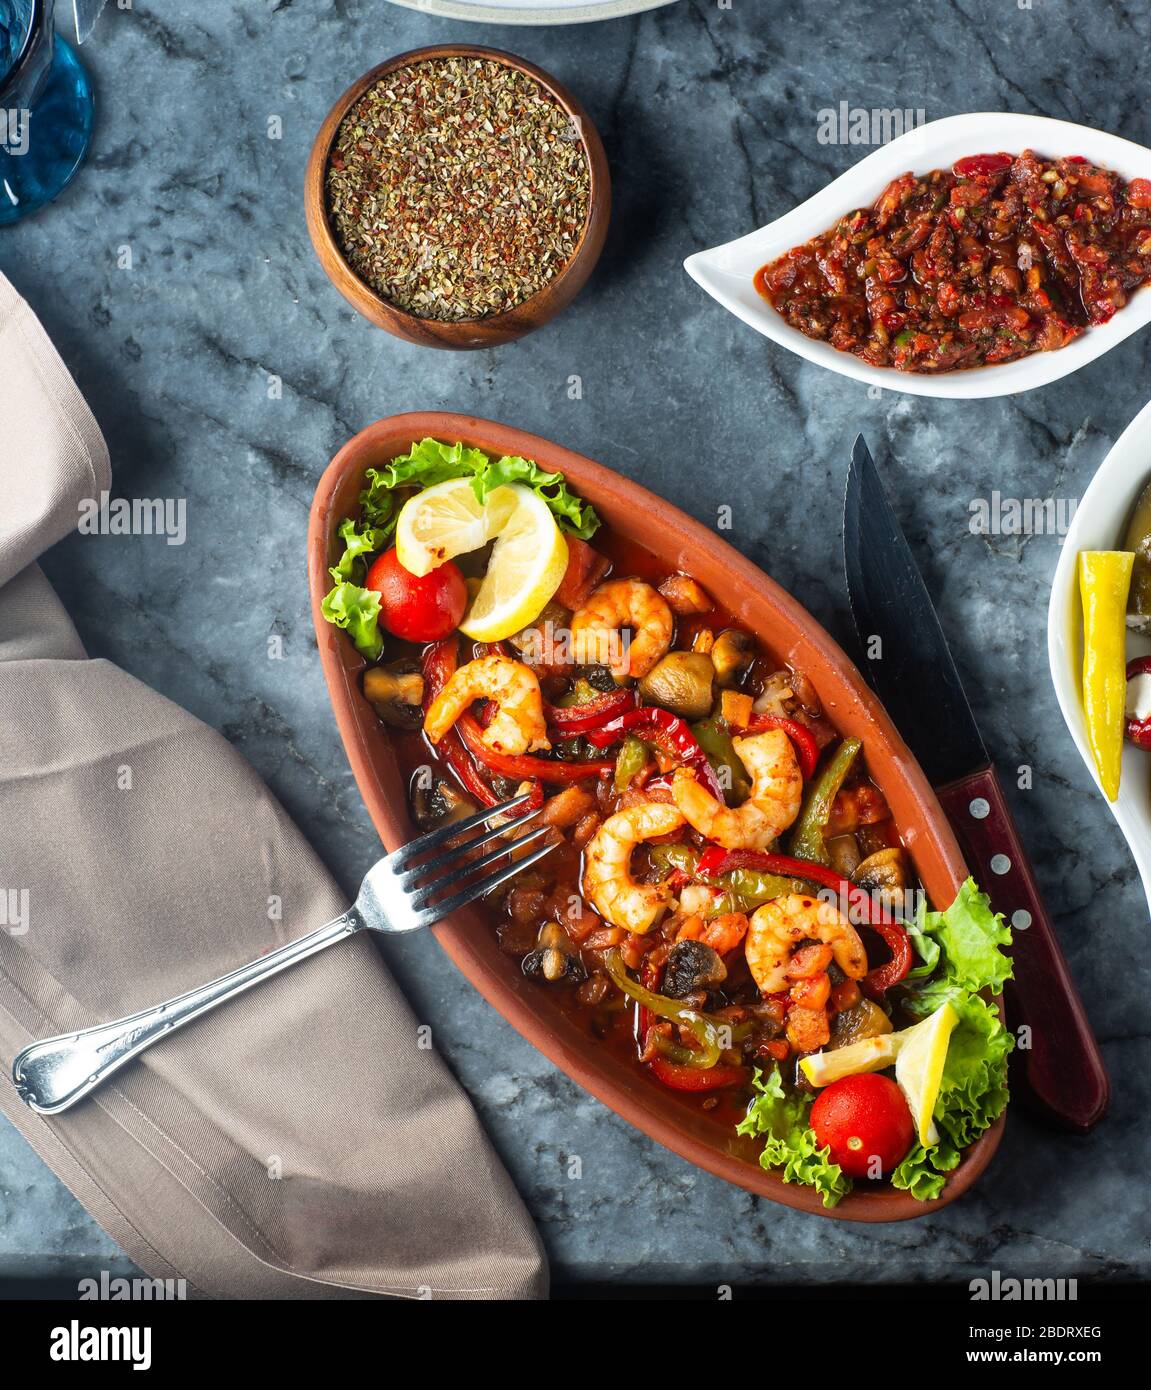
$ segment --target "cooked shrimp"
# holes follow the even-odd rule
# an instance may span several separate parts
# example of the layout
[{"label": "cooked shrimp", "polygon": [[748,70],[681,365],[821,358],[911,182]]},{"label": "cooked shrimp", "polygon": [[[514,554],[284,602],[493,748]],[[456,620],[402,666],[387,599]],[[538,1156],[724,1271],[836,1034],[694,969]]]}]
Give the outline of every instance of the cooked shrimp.
[{"label": "cooked shrimp", "polygon": [[614,925],[635,933],[645,933],[658,922],[672,902],[674,888],[668,883],[643,884],[635,882],[631,870],[631,855],[639,843],[679,830],[684,824],[682,815],[670,804],[650,802],[620,810],[603,822],[584,850],[583,892],[601,916]]},{"label": "cooked shrimp", "polygon": [[493,751],[516,755],[550,748],[538,678],[526,665],[511,658],[496,654],[478,658],[457,669],[428,708],[423,725],[431,743],[437,744],[460,716],[477,700],[490,700],[497,706],[496,713],[483,733],[483,740]]},{"label": "cooked shrimp", "polygon": [[[674,617],[668,603],[651,585],[638,579],[610,580],[598,586],[571,619],[571,656],[576,663],[608,665],[618,682],[646,675],[669,649],[674,631]],[[626,640],[619,635],[625,628],[631,636]]]},{"label": "cooked shrimp", "polygon": [[764,732],[733,740],[734,747],[751,778],[751,792],[743,804],[735,808],[726,807],[695,779],[694,773],[686,768],[677,768],[672,787],[674,802],[690,825],[706,838],[728,849],[764,849],[794,822],[799,812],[802,798],[802,777],[791,741],[783,730],[772,729]]},{"label": "cooked shrimp", "polygon": [[867,957],[861,939],[853,926],[832,904],[811,896],[792,894],[764,903],[752,916],[746,939],[745,955],[752,976],[761,992],[766,995],[780,993],[790,987],[789,965],[800,943],[806,940],[820,942],[831,948],[833,959],[847,977],[858,980],[867,973]]}]

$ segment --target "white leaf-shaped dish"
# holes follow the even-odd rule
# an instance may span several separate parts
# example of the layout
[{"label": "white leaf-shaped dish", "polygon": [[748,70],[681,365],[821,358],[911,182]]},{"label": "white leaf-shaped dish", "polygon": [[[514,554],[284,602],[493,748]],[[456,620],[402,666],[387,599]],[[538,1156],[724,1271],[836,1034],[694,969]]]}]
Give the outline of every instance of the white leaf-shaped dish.
[{"label": "white leaf-shaped dish", "polygon": [[[1121,548],[1125,526],[1136,498],[1151,475],[1151,403],[1138,414],[1111,449],[1081,499],[1067,533],[1053,583],[1048,616],[1048,650],[1051,673],[1061,711],[1081,755],[1098,786],[1099,779],[1088,741],[1082,699],[1082,617],[1076,560],[1081,550],[1108,550]],[[1119,794],[1111,809],[1132,851],[1151,908],[1151,762],[1146,752],[1125,744]],[[1128,658],[1151,651],[1151,640],[1129,632]]]},{"label": "white leaf-shaped dish", "polygon": [[908,171],[919,173],[947,167],[963,156],[1002,151],[1017,153],[1028,147],[1053,158],[1079,155],[1128,179],[1151,176],[1151,150],[1119,137],[1075,123],[1016,113],[973,113],[940,119],[914,129],[879,148],[805,202],[772,223],[741,238],[687,257],[684,268],[707,292],[748,325],[802,357],[861,382],[904,393],[943,398],[974,399],[1012,394],[1052,383],[1101,356],[1151,320],[1151,293],[1141,292],[1107,324],[1091,328],[1064,349],[1032,355],[1010,363],[937,374],[917,374],[872,365],[794,330],[755,289],[752,278],[761,266],[827,230],[846,212],[872,204],[891,180]]}]

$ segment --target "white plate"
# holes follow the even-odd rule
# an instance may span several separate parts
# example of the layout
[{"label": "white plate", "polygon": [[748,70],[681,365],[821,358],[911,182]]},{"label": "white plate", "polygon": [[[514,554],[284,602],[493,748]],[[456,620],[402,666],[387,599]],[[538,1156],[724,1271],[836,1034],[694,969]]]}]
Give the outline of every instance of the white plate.
[{"label": "white plate", "polygon": [[[1081,755],[1098,787],[1099,779],[1088,741],[1081,695],[1082,619],[1076,559],[1080,550],[1107,550],[1120,548],[1127,520],[1136,498],[1151,475],[1151,403],[1139,413],[1112,448],[1081,499],[1066,536],[1054,579],[1048,615],[1048,652],[1052,678],[1062,713]],[[1151,760],[1147,753],[1125,743],[1118,799],[1109,805],[1126,838],[1138,868],[1151,910]],[[1128,633],[1128,658],[1151,651],[1151,640]]]},{"label": "white plate", "polygon": [[531,25],[550,25],[571,24],[617,18],[652,9],[675,2],[675,0],[474,0],[410,0],[391,0],[397,4],[435,15],[466,21]]},{"label": "white plate", "polygon": [[761,266],[830,228],[844,213],[873,204],[890,180],[910,170],[919,173],[947,167],[962,156],[1001,151],[1017,153],[1028,147],[1052,158],[1078,154],[1127,178],[1151,176],[1151,150],[1116,136],[1073,123],[1014,113],[972,113],[932,121],[882,146],[801,205],[769,225],[732,242],[689,256],[684,264],[691,277],[735,315],[766,336],[808,360],[865,383],[910,394],[946,398],[975,399],[1011,394],[1052,383],[1094,360],[1151,320],[1151,291],[1139,294],[1107,324],[1092,328],[1063,349],[1032,355],[1010,363],[937,374],[914,374],[872,365],[794,330],[755,290],[752,277]]}]

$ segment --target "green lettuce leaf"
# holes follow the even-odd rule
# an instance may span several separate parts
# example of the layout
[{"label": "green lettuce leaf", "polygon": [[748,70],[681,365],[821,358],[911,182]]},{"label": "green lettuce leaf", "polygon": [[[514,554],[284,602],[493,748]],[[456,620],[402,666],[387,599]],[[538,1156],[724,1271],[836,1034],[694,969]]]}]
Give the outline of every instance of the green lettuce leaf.
[{"label": "green lettuce leaf", "polygon": [[359,652],[372,662],[378,659],[383,649],[383,639],[379,629],[380,596],[376,591],[366,589],[347,581],[337,582],[322,601],[321,612],[328,622],[347,631]]},{"label": "green lettuce leaf", "polygon": [[570,491],[561,472],[547,473],[532,461],[518,456],[504,456],[490,462],[484,470],[478,473],[474,485],[477,497],[481,502],[497,487],[513,483],[525,485],[539,494],[547,503],[562,529],[587,541],[599,527],[599,519],[592,506]]},{"label": "green lettuce leaf", "polygon": [[829,1147],[820,1148],[807,1120],[814,1098],[796,1092],[789,1096],[783,1086],[777,1064],[765,1078],[757,1068],[752,1079],[756,1094],[749,1105],[747,1115],[736,1128],[739,1134],[764,1138],[764,1146],[758,1162],[766,1169],[779,1169],[784,1180],[810,1186],[819,1191],[824,1207],[833,1208],[852,1188],[852,1183],[839,1166],[831,1162]]},{"label": "green lettuce leaf", "polygon": [[937,1144],[926,1150],[918,1143],[892,1174],[891,1180],[893,1187],[911,1192],[912,1196],[921,1201],[933,1200],[941,1195],[946,1182],[946,1175],[958,1165],[960,1158],[959,1150],[947,1140],[942,1140]]},{"label": "green lettuce leaf", "polygon": [[365,475],[367,484],[360,497],[362,522],[389,532],[394,529],[398,509],[396,489],[429,487],[454,478],[471,478],[477,500],[483,502],[495,488],[515,482],[531,488],[545,501],[563,530],[586,540],[599,528],[599,518],[592,507],[569,490],[561,472],[548,473],[531,460],[513,455],[492,459],[483,451],[456,443],[451,445],[429,438],[414,443],[408,453],[377,469],[369,469]]},{"label": "green lettuce leaf", "polygon": [[915,925],[925,944],[929,942],[938,946],[943,968],[943,979],[973,994],[987,987],[997,994],[1012,972],[1010,959],[998,948],[1011,944],[1011,934],[1002,917],[991,910],[989,898],[978,889],[973,879],[969,878],[961,887],[953,903],[943,912],[931,913],[921,909]]},{"label": "green lettuce leaf", "polygon": [[905,921],[904,925],[911,940],[914,949],[920,960],[921,964],[911,969],[905,978],[909,981],[927,978],[934,972],[939,960],[941,949],[938,940],[926,933],[917,922]]},{"label": "green lettuce leaf", "polygon": [[912,1016],[923,1020],[946,1002],[956,1011],[958,1021],[950,1038],[939,1093],[933,1113],[941,1140],[927,1149],[917,1145],[892,1174],[893,1185],[924,1201],[938,1197],[944,1186],[944,1175],[956,1168],[962,1151],[997,1120],[1007,1102],[1007,1059],[1015,1041],[1003,1025],[998,1008],[981,997],[980,990],[999,992],[1013,967],[1001,948],[1010,945],[1011,933],[1001,917],[992,911],[988,897],[968,878],[951,906],[938,914],[922,911],[908,929],[924,964],[908,975],[903,1003]]},{"label": "green lettuce leaf", "polygon": [[384,547],[386,536],[382,529],[370,527],[359,530],[353,519],[346,519],[340,525],[338,534],[344,542],[344,550],[338,562],[329,571],[336,585],[348,580],[354,583],[362,581],[367,565],[367,559]]}]

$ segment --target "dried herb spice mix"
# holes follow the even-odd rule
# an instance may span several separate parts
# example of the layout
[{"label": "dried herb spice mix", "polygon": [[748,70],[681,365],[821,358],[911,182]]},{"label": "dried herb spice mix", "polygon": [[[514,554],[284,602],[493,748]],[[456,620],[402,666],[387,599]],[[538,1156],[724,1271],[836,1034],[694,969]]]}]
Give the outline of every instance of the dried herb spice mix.
[{"label": "dried herb spice mix", "polygon": [[588,163],[580,135],[571,118],[541,83],[523,72],[492,60],[457,57],[422,61],[388,74],[361,96],[340,125],[328,164],[326,187],[330,221],[349,266],[382,298],[420,318],[450,321],[478,319],[509,310],[541,290],[573,256],[587,221],[590,183]]}]

